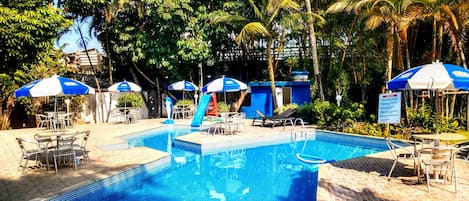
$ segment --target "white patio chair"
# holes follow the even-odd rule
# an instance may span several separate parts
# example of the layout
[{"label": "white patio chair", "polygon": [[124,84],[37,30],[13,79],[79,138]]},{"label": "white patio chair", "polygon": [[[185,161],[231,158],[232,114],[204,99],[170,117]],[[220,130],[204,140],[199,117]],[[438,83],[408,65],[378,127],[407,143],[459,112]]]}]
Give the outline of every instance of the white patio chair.
[{"label": "white patio chair", "polygon": [[77,164],[75,151],[73,145],[76,139],[75,137],[71,136],[59,136],[57,140],[57,149],[53,151],[54,164],[55,168],[56,174],[58,174],[58,166],[60,165],[61,159],[64,164],[67,163],[73,163],[75,171],[77,170]]},{"label": "white patio chair", "polygon": [[88,156],[89,151],[87,149],[87,142],[90,135],[90,131],[88,130],[84,131],[81,131],[74,135],[73,135],[76,139],[74,143],[73,142],[73,146],[75,150],[75,157],[81,161],[81,160],[87,163],[89,163],[89,154]]},{"label": "white patio chair", "polygon": [[51,121],[49,117],[46,115],[40,114],[36,114],[37,124],[37,128],[49,128],[50,126]]},{"label": "white patio chair", "polygon": [[26,140],[22,138],[16,138],[17,141],[22,153],[19,163],[19,168],[23,168],[22,169],[23,174],[28,166],[28,161],[35,161],[36,165],[40,165],[40,158],[42,153],[45,153],[45,148],[43,144],[37,142],[29,141]]},{"label": "white patio chair", "polygon": [[121,111],[121,108],[114,108],[113,110],[112,108],[109,118],[109,122],[114,123],[124,122],[125,118],[125,114]]},{"label": "white patio chair", "polygon": [[172,118],[175,119],[179,119],[184,117],[183,114],[184,116],[184,112],[183,108],[176,105],[174,105],[172,109],[173,110],[172,113]]},{"label": "white patio chair", "polygon": [[[399,161],[400,160],[412,160],[413,162],[414,173],[419,170],[416,170],[417,156],[416,149],[415,145],[402,142],[400,142],[408,146],[403,146],[393,142],[391,137],[387,137],[386,140],[387,145],[391,153],[394,160],[393,164],[389,172],[388,177],[389,178],[390,178],[394,169]],[[411,147],[410,149],[408,148]]]},{"label": "white patio chair", "polygon": [[[454,163],[454,158],[458,149],[453,147],[433,147],[432,152],[431,159],[427,159],[421,160],[425,167],[425,171],[427,186],[427,191],[430,192],[430,182],[433,181],[441,182],[445,184],[449,177],[451,184],[454,178],[455,186],[455,191],[457,194],[457,188],[456,169]],[[430,178],[430,174],[433,174],[433,178]]]}]

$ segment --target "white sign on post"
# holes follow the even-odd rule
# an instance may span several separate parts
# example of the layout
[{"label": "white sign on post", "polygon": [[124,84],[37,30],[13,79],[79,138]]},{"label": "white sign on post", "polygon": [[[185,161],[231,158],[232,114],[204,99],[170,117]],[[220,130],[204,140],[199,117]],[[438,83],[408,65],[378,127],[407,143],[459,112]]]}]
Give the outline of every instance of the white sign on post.
[{"label": "white sign on post", "polygon": [[400,123],[401,111],[401,92],[393,92],[395,93],[390,93],[380,94],[379,97],[378,119],[378,123],[383,124],[389,123],[390,124],[395,124]]}]

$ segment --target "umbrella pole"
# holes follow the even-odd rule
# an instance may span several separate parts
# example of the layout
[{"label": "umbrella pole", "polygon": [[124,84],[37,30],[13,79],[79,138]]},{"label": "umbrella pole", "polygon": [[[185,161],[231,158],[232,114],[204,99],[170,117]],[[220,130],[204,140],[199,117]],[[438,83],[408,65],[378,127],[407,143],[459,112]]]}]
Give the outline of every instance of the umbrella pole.
[{"label": "umbrella pole", "polygon": [[[124,105],[124,115],[125,121],[128,121],[127,116],[127,111],[126,106],[127,96],[125,96]],[[124,95],[126,95],[125,93]]]},{"label": "umbrella pole", "polygon": [[435,101],[435,107],[436,111],[435,126],[436,134],[439,134],[439,104],[438,97],[439,99],[438,90],[433,91],[435,92],[435,97],[434,95]]}]

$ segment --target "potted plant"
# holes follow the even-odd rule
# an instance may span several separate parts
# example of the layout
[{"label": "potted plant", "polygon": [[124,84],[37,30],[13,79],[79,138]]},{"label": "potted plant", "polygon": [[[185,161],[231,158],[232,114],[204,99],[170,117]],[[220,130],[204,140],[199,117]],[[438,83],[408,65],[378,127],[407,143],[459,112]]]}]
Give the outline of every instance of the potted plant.
[{"label": "potted plant", "polygon": [[288,57],[290,58],[286,59],[286,65],[289,67],[291,79],[294,81],[307,81],[308,79],[309,72],[305,70],[304,65],[303,68],[300,64],[300,59],[297,57]]}]

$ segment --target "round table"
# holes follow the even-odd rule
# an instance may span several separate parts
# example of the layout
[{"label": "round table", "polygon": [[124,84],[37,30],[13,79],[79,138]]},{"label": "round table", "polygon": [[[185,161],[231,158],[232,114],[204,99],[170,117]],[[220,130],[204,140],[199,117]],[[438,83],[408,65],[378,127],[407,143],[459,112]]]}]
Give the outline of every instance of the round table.
[{"label": "round table", "polygon": [[440,140],[448,141],[453,140],[463,140],[467,138],[463,135],[454,133],[441,133],[439,134],[413,134],[412,137],[420,139]]}]

